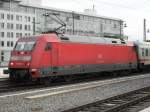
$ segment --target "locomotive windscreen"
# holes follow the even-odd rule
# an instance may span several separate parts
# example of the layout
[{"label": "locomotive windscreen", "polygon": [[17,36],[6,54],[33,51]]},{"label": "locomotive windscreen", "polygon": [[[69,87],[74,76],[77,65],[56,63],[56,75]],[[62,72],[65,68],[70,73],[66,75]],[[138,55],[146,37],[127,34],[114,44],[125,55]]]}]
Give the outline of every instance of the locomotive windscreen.
[{"label": "locomotive windscreen", "polygon": [[35,44],[34,40],[33,42],[17,42],[16,46],[15,46],[14,50],[19,51],[30,51],[34,49]]}]

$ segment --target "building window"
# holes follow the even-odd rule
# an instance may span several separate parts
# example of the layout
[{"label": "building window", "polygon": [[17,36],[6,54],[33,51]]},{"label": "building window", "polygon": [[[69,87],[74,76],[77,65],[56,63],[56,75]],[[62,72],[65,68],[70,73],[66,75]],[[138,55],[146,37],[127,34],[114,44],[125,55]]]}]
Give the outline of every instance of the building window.
[{"label": "building window", "polygon": [[11,16],[11,20],[13,20],[14,16],[12,14]]},{"label": "building window", "polygon": [[19,17],[20,16],[16,15],[16,20],[19,21]]},{"label": "building window", "polygon": [[7,41],[7,47],[10,47],[10,43],[11,42]]},{"label": "building window", "polygon": [[30,17],[28,17],[28,22],[30,22]]},{"label": "building window", "polygon": [[4,32],[0,32],[0,37],[4,37]]},{"label": "building window", "polygon": [[22,33],[20,33],[20,37],[22,37]]},{"label": "building window", "polygon": [[25,22],[29,21],[28,20],[27,16],[25,16]]},{"label": "building window", "polygon": [[22,21],[22,16],[19,16],[19,20]]},{"label": "building window", "polygon": [[11,46],[12,48],[14,44],[12,40],[11,42]]},{"label": "building window", "polygon": [[7,32],[7,37],[10,38],[11,34],[10,32]]},{"label": "building window", "polygon": [[13,32],[11,32],[11,38],[15,37],[14,36]]},{"label": "building window", "polygon": [[30,25],[28,25],[28,29],[30,32],[31,29]]},{"label": "building window", "polygon": [[25,16],[25,22],[31,22],[31,17],[29,17]]},{"label": "building window", "polygon": [[20,30],[22,30],[22,24],[20,24]]},{"label": "building window", "polygon": [[13,29],[13,24],[11,23],[7,23],[7,29]]},{"label": "building window", "polygon": [[24,28],[25,30],[29,30],[28,29],[27,27],[29,26],[25,25]]},{"label": "building window", "polygon": [[16,24],[16,29],[18,30],[22,30],[22,24]]},{"label": "building window", "polygon": [[10,29],[11,27],[10,23],[7,23],[7,29]]},{"label": "building window", "polygon": [[16,24],[16,28],[18,31],[19,27],[19,24]]},{"label": "building window", "polygon": [[0,14],[0,19],[4,19],[4,14],[2,14],[4,13]]},{"label": "building window", "polygon": [[4,41],[0,41],[2,42],[0,43],[3,48],[4,46]]},{"label": "building window", "polygon": [[13,32],[7,32],[7,37],[10,38],[10,37],[13,38],[14,36]]},{"label": "building window", "polygon": [[4,56],[1,56],[1,61],[4,61]]},{"label": "building window", "polygon": [[25,37],[26,36],[29,34],[25,33]]},{"label": "building window", "polygon": [[114,24],[114,28],[117,28],[117,26],[118,25]]},{"label": "building window", "polygon": [[[24,28],[27,32],[27,30],[30,31],[31,30],[31,26],[29,25],[25,25]],[[22,29],[22,26],[21,27]]]},{"label": "building window", "polygon": [[4,55],[4,51],[1,51],[1,55]]},{"label": "building window", "polygon": [[4,28],[4,23],[1,23],[0,26],[3,30]]},{"label": "building window", "polygon": [[14,27],[13,23],[12,25],[11,23],[11,29],[15,28]]},{"label": "building window", "polygon": [[16,38],[22,37],[22,33],[16,33]]},{"label": "building window", "polygon": [[4,51],[1,51],[1,61],[4,61]]},{"label": "building window", "polygon": [[22,16],[16,15],[16,20],[18,21],[22,21]]},{"label": "building window", "polygon": [[19,38],[20,34],[19,36],[19,33],[16,33],[16,38]]},{"label": "building window", "polygon": [[7,19],[10,20],[10,14],[7,14]]}]

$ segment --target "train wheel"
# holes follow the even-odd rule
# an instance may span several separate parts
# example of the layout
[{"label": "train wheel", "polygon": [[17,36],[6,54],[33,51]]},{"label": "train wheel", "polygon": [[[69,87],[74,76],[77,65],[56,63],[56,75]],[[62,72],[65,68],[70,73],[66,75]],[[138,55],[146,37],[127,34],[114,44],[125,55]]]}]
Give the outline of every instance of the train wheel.
[{"label": "train wheel", "polygon": [[15,72],[11,72],[9,75],[9,80],[12,81],[17,81],[16,74],[13,73]]},{"label": "train wheel", "polygon": [[75,79],[75,77],[71,76],[64,76],[64,80],[67,82],[69,82]]},{"label": "train wheel", "polygon": [[143,72],[144,66],[143,62],[142,64],[141,62],[138,67],[138,71],[141,72]]},{"label": "train wheel", "polygon": [[9,80],[14,80],[15,79],[13,75],[11,73],[9,76]]},{"label": "train wheel", "polygon": [[46,78],[42,78],[38,79],[39,83],[46,85],[50,85],[52,82],[52,78],[48,77],[44,77]]}]

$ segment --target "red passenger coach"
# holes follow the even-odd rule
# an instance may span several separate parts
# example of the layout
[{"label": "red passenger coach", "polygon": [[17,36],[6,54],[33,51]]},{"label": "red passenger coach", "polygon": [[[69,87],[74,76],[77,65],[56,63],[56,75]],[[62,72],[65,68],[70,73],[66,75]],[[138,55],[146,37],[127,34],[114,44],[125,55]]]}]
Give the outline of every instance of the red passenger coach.
[{"label": "red passenger coach", "polygon": [[54,33],[50,33],[52,34],[44,34],[37,36],[26,38],[20,38],[11,54],[11,59],[9,64],[9,68],[10,78],[23,77],[39,78],[44,77],[50,77],[57,76],[78,74],[95,72],[112,71],[121,70],[136,69],[137,67],[137,56],[135,48],[133,45],[129,45],[128,42],[118,39],[107,38],[97,37],[75,36],[63,35],[58,35]]}]

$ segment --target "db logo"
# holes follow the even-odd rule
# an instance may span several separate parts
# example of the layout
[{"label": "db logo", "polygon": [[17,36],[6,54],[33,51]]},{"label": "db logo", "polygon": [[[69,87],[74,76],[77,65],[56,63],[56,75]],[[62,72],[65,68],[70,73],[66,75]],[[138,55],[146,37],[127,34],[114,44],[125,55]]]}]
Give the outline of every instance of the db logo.
[{"label": "db logo", "polygon": [[103,57],[103,55],[102,54],[98,54],[97,58],[98,57],[100,59],[104,58]]}]

